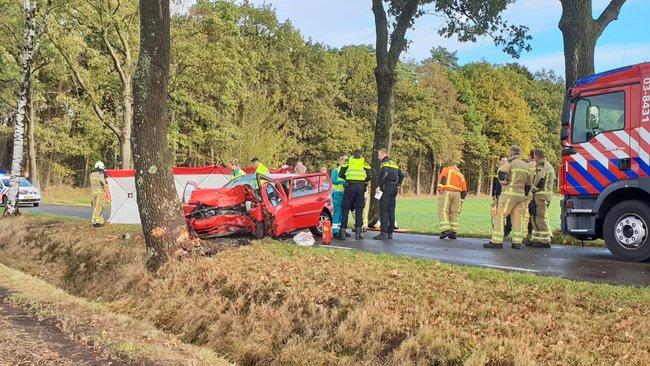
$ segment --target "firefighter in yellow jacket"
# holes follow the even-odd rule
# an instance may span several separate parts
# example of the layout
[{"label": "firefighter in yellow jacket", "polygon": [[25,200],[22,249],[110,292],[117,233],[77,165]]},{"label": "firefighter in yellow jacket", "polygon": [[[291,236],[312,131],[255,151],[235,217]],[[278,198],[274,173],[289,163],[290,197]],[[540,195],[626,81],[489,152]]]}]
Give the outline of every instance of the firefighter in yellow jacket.
[{"label": "firefighter in yellow jacket", "polygon": [[467,184],[464,176],[460,171],[457,166],[454,165],[443,168],[438,178],[438,190],[439,194],[438,205],[438,214],[440,234],[440,239],[457,239],[457,234],[459,226],[459,221],[462,203],[466,196],[467,192]]},{"label": "firefighter in yellow jacket", "polygon": [[94,171],[90,174],[91,196],[91,204],[93,209],[91,221],[93,227],[99,227],[104,225],[105,221],[102,214],[103,209],[106,203],[105,192],[108,188],[108,185],[105,176],[105,166],[103,162],[99,161],[94,165]]},{"label": "firefighter in yellow jacket", "polygon": [[552,199],[554,182],[556,175],[553,167],[546,159],[545,151],[538,149],[534,151],[534,160],[536,163],[536,168],[531,191],[533,198],[531,205],[531,214],[532,230],[531,239],[526,241],[527,246],[546,248],[550,248],[551,238],[551,233],[548,221],[548,208]]},{"label": "firefighter in yellow jacket", "polygon": [[498,178],[502,186],[502,193],[498,200],[497,213],[494,219],[499,221],[493,223],[493,231],[491,241],[483,245],[486,248],[494,248],[498,249],[503,248],[504,234],[504,224],[507,216],[511,214],[512,226],[512,249],[520,249],[523,241],[525,228],[522,227],[522,219],[526,204],[526,197],[531,188],[532,176],[529,166],[521,157],[521,149],[517,146],[512,146],[510,152],[510,157],[508,163],[501,166],[498,171]]}]

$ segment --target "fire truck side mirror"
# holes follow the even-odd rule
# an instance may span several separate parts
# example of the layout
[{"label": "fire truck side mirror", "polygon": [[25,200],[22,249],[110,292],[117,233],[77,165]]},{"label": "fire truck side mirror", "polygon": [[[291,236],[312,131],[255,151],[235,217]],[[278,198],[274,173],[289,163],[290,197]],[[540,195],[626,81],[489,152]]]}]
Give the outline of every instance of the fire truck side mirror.
[{"label": "fire truck side mirror", "polygon": [[560,137],[561,141],[564,141],[568,139],[569,135],[569,127],[567,126],[563,126],[560,133]]},{"label": "fire truck side mirror", "polygon": [[561,122],[562,126],[568,126],[570,125],[571,113],[571,99],[567,96],[564,101],[561,119]]}]

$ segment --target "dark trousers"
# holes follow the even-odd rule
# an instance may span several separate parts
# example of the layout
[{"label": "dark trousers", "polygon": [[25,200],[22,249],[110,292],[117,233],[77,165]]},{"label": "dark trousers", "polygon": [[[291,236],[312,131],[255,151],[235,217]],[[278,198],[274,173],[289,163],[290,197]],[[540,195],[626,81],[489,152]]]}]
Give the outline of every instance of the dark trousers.
[{"label": "dark trousers", "polygon": [[350,184],[344,191],[342,216],[341,225],[341,229],[344,231],[348,226],[348,219],[351,208],[354,207],[355,211],[355,228],[362,228],[363,224],[363,211],[365,204],[365,185]]},{"label": "dark trousers", "polygon": [[397,186],[393,185],[388,185],[384,190],[380,200],[380,211],[381,231],[388,234],[392,234],[394,230],[395,224],[395,212],[396,206]]}]

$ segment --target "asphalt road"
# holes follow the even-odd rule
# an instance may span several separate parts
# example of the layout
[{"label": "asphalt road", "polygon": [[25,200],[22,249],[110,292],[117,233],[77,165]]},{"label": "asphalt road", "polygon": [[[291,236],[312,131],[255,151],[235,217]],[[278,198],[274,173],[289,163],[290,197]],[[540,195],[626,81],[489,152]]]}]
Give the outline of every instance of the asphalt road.
[{"label": "asphalt road", "polygon": [[[349,249],[426,259],[433,259],[445,262],[465,265],[485,267],[511,271],[531,273],[548,276],[554,276],[577,280],[639,286],[650,286],[650,262],[640,263],[631,263],[619,261],[612,256],[606,248],[598,248],[555,245],[550,249],[544,249],[523,247],[519,250],[510,249],[507,243],[502,250],[492,250],[481,248],[486,239],[474,239],[462,238],[454,241],[448,240],[439,240],[436,236],[409,234],[395,234],[395,240],[385,242],[372,240],[375,233],[367,232],[363,241],[355,241],[352,237],[345,241],[332,240],[331,249]],[[36,212],[89,219],[91,211],[90,207],[77,207],[45,204],[38,208],[25,208],[25,211]]]}]

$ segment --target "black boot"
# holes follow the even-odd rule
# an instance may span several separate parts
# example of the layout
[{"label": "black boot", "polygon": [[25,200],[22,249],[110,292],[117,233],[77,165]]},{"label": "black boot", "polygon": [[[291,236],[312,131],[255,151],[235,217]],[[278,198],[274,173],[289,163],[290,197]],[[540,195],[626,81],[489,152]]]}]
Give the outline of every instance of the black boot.
[{"label": "black boot", "polygon": [[439,239],[444,239],[448,237],[448,236],[452,234],[453,233],[449,230],[446,230],[442,232],[441,233],[439,237]]},{"label": "black boot", "polygon": [[387,236],[389,240],[392,240],[393,238],[393,234],[392,233],[388,233]]},{"label": "black boot", "polygon": [[532,247],[537,248],[547,248],[545,249],[551,248],[551,244],[550,243],[532,242],[531,245]]},{"label": "black boot", "polygon": [[362,228],[356,228],[355,233],[355,240],[363,240],[362,232]]},{"label": "black boot", "polygon": [[381,233],[373,238],[373,239],[378,240],[385,240],[389,239],[389,237],[387,233],[381,232]]},{"label": "black boot", "polygon": [[448,239],[455,240],[457,239],[457,233],[455,232],[453,232],[447,236]]},{"label": "black boot", "polygon": [[518,244],[512,243],[511,246],[512,249],[515,249],[520,250],[521,248],[521,244]]},{"label": "black boot", "polygon": [[490,241],[489,243],[483,244],[484,249],[485,248],[492,249],[501,249],[503,248],[503,244],[501,243],[494,243]]},{"label": "black boot", "polygon": [[527,238],[525,238],[523,243],[525,246],[530,247],[534,246],[534,242]]},{"label": "black boot", "polygon": [[345,241],[346,239],[346,231],[345,229],[341,229],[337,235],[336,238],[339,240]]}]

